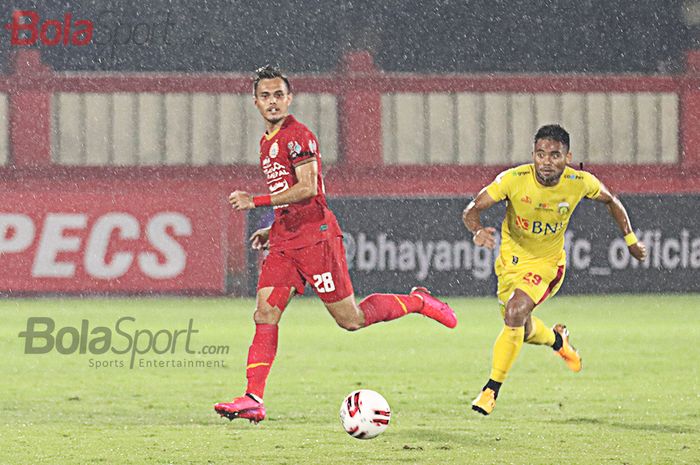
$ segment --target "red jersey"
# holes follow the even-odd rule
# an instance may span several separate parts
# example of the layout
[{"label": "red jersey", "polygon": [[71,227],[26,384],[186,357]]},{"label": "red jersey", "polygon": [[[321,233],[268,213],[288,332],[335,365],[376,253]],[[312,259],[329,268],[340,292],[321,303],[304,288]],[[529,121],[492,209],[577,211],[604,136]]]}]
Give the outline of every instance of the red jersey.
[{"label": "red jersey", "polygon": [[275,215],[269,237],[271,249],[293,249],[305,247],[342,235],[340,228],[334,215],[327,205],[321,167],[321,158],[316,137],[307,127],[289,115],[278,130],[270,134],[265,133],[260,142],[260,166],[265,175],[270,194],[280,193],[298,183],[294,167],[316,160],[318,164],[317,195],[301,202],[273,207]]}]

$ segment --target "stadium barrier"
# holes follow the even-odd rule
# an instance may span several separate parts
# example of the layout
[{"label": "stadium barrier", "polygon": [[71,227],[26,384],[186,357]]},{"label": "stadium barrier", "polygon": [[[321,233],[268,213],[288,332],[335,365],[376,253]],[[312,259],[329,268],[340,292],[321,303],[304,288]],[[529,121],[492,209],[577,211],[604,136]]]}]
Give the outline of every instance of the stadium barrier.
[{"label": "stadium barrier", "polygon": [[54,190],[38,193],[29,191],[4,193],[5,206],[0,214],[0,250],[4,272],[0,274],[0,290],[15,293],[103,293],[118,292],[139,293],[162,292],[222,294],[225,290],[225,249],[227,204],[220,195],[201,186],[202,192],[183,191],[180,196],[176,187],[160,184],[159,188],[170,188],[173,195],[163,195],[159,189],[147,193],[142,187],[119,189],[114,194],[106,191],[74,192]]},{"label": "stadium barrier", "polygon": [[[225,199],[233,188],[259,192],[265,187],[252,155],[225,156],[222,150],[241,150],[253,143],[228,140],[221,119],[232,112],[231,94],[238,96],[234,107],[250,95],[250,79],[241,75],[117,74],[56,73],[42,64],[38,50],[23,50],[15,55],[13,73],[0,78],[0,162],[4,162],[0,191],[11,201],[2,213],[29,217],[35,230],[30,245],[16,238],[19,226],[5,220],[0,241],[0,256],[5,273],[29,280],[22,284],[12,280],[0,287],[0,292],[225,292],[244,293],[248,284],[244,215],[225,210]],[[584,137],[588,146],[608,147],[593,158],[579,158],[615,192],[631,194],[692,194],[700,191],[700,52],[689,52],[687,74],[679,76],[490,76],[385,74],[375,69],[368,52],[348,53],[335,74],[294,78],[295,91],[305,96],[309,124],[329,119],[328,107],[336,109],[335,124],[326,125],[337,150],[324,174],[330,197],[456,197],[461,205],[508,164],[520,161],[511,155],[495,163],[485,156],[502,126],[509,142],[493,151],[516,150],[516,135],[532,136],[514,121],[527,118],[531,126],[569,113],[565,109],[585,101],[572,124],[614,128],[601,139],[592,128]],[[166,209],[191,218],[196,247],[187,250],[187,264],[179,277],[153,281],[138,267],[140,253],[155,253],[161,265],[169,259],[145,238],[149,219]],[[138,224],[138,240],[133,227],[100,220],[111,226],[109,244],[97,248],[98,258],[88,266],[118,267],[109,260],[129,254],[132,265],[124,275],[107,278],[86,275],[72,285],[64,284],[87,270],[86,245],[105,238],[90,239],[92,228],[104,215],[131,215]],[[460,102],[482,101],[476,112],[489,129],[479,138],[475,158],[454,153],[470,153],[471,134],[453,126],[448,130],[435,123],[437,110]],[[62,270],[65,263],[75,265],[75,276],[33,276],[35,252],[47,250],[51,256],[42,258]],[[52,233],[60,246],[42,250],[41,243],[49,214],[86,215],[81,221],[62,223]],[[125,140],[134,139],[131,145],[119,145],[114,137],[127,117],[118,110],[123,103],[130,117],[149,114]],[[610,155],[619,148],[616,135],[627,128],[633,132],[632,147],[643,148],[643,157],[626,150],[619,161]],[[401,117],[414,103],[416,93],[424,111],[414,126]],[[211,102],[216,102],[217,124],[198,120]],[[406,135],[405,146],[398,146],[394,131],[421,134],[414,144]],[[492,104],[505,109],[506,119],[486,110]],[[440,153],[436,140],[458,140]],[[153,198],[178,199],[175,204],[158,204]],[[622,101],[628,110],[622,117],[614,110]],[[591,111],[601,111],[602,119],[591,120]],[[671,126],[654,109],[670,115]],[[440,154],[437,159],[422,156],[433,150]],[[459,121],[470,112],[458,108]],[[47,202],[45,211],[32,198]],[[169,116],[161,109],[181,109]],[[106,102],[107,112],[94,110]],[[409,158],[395,155],[411,150]],[[143,204],[143,212],[132,210]],[[172,230],[164,236],[177,237]]]},{"label": "stadium barrier", "polygon": [[[404,292],[414,285],[425,285],[440,295],[494,295],[496,287],[493,265],[498,252],[475,246],[461,221],[461,214],[467,202],[467,198],[391,199],[341,198],[330,202],[345,234],[346,255],[356,293],[364,295],[374,292]],[[624,240],[605,206],[585,199],[575,211],[566,234],[567,270],[561,293],[580,294],[631,292],[700,292],[700,217],[692,214],[700,204],[700,195],[677,196],[671,195],[635,195],[621,198],[629,209],[637,235],[647,246],[649,257],[642,265],[630,256]],[[249,251],[249,293],[254,296],[260,255],[257,251]],[[269,223],[270,215],[254,209],[249,215],[248,233]],[[506,208],[501,204],[486,213],[483,220],[484,225],[499,227]],[[533,231],[543,234],[555,230],[557,225],[534,224]]]}]

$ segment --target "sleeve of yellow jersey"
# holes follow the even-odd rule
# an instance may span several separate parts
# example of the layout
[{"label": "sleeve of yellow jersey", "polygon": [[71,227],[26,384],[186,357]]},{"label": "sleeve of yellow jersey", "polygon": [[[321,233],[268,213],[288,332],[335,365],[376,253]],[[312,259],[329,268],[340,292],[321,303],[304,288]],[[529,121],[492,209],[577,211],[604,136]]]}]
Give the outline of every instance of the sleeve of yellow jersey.
[{"label": "sleeve of yellow jersey", "polygon": [[490,197],[494,200],[498,202],[502,201],[508,197],[509,185],[509,180],[511,177],[506,175],[511,171],[507,170],[500,173],[495,179],[492,183],[487,186],[486,190]]},{"label": "sleeve of yellow jersey", "polygon": [[600,194],[601,182],[592,174],[587,172],[583,172],[584,183],[585,189],[585,197],[592,199],[596,199]]}]

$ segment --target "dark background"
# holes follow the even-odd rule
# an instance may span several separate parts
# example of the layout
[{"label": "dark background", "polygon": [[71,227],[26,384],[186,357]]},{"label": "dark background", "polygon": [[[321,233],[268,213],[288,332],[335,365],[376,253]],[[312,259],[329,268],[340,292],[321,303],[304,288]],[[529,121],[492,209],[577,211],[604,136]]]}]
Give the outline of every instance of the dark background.
[{"label": "dark background", "polygon": [[[626,267],[619,269],[612,268],[609,255],[611,242],[623,237],[604,204],[584,199],[573,213],[568,229],[576,238],[590,241],[590,262],[586,267],[574,261],[573,254],[569,253],[565,280],[561,290],[561,294],[700,292],[700,268],[678,266],[672,269],[667,268],[659,258],[665,240],[680,240],[683,229],[689,234],[689,247],[694,240],[696,252],[700,241],[700,218],[695,213],[700,203],[700,195],[626,195],[621,198],[628,211],[636,231],[658,231],[661,245],[654,240],[646,242],[649,257],[643,266],[632,265],[635,259],[630,258]],[[471,241],[471,237],[462,224],[461,213],[471,198],[371,199],[336,198],[328,200],[344,232],[357,238],[360,232],[372,238],[381,233],[396,241]],[[442,271],[431,269],[424,280],[417,280],[415,271],[360,270],[353,266],[357,259],[349,247],[350,273],[357,296],[375,292],[406,292],[414,285],[426,286],[439,295],[495,295],[496,279],[492,271],[493,259],[489,262],[490,275],[485,279],[476,277],[472,269]],[[271,219],[269,210],[258,209],[248,212],[248,238],[257,228],[269,225]],[[257,281],[259,253],[248,250],[248,295],[255,295],[255,285]],[[505,212],[502,202],[482,216],[482,224],[499,229]],[[313,290],[309,288],[306,295],[314,295]]]},{"label": "dark background", "polygon": [[[610,72],[673,73],[683,71],[683,51],[693,46],[693,31],[685,26],[682,0],[510,0],[431,0],[415,3],[392,0],[335,1],[331,0],[275,0],[263,2],[210,0],[204,1],[133,0],[113,1],[84,0],[80,1],[8,1],[0,5],[0,23],[10,23],[14,8],[36,10],[43,19],[62,19],[66,12],[72,13],[74,19],[89,19],[95,23],[95,43],[83,46],[42,46],[44,60],[58,70],[143,71],[250,71],[267,62],[277,64],[292,72],[327,72],[335,68],[344,52],[355,49],[371,50],[380,69],[388,71],[431,73],[460,72]],[[11,49],[8,29],[0,29],[0,62],[6,67],[8,53]],[[135,38],[132,33],[135,26],[138,31]]]}]

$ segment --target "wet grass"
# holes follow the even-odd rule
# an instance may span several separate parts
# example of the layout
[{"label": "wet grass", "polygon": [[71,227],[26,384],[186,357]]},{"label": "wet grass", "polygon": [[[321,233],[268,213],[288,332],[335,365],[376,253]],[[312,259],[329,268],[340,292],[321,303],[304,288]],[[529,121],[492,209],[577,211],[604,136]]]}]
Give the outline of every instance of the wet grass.
[{"label": "wet grass", "polygon": [[[481,387],[490,368],[491,347],[501,325],[494,299],[451,299],[461,323],[452,331],[416,315],[349,334],[336,327],[317,299],[298,299],[288,307],[280,329],[280,349],[266,391],[267,420],[259,425],[221,419],[211,410],[214,403],[240,394],[245,386],[244,364],[253,329],[250,316],[253,301],[238,299],[71,299],[4,300],[0,305],[0,463],[114,463],[359,464],[688,464],[700,462],[700,311],[700,295],[557,297],[537,311],[546,323],[566,322],[572,332],[572,340],[584,357],[584,371],[574,375],[545,347],[525,346],[502,392],[494,414],[486,418],[469,411],[468,404]],[[97,326],[112,328],[119,317],[132,316],[121,328],[130,335],[137,329],[186,329],[191,318],[194,329],[187,354],[183,339],[179,339],[174,353],[137,355],[134,369],[129,369],[129,354],[24,354],[24,340],[18,337],[29,317],[50,316],[58,328],[89,322],[89,332]],[[336,414],[343,396],[358,387],[374,388],[387,398],[393,410],[392,422],[385,434],[371,441],[354,440],[342,431]],[[220,367],[138,368],[138,360],[223,361]],[[228,354],[208,355],[197,353],[204,346],[228,346]],[[120,349],[129,341],[114,333],[111,344]],[[111,366],[97,368],[97,361]]]}]

